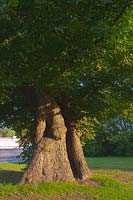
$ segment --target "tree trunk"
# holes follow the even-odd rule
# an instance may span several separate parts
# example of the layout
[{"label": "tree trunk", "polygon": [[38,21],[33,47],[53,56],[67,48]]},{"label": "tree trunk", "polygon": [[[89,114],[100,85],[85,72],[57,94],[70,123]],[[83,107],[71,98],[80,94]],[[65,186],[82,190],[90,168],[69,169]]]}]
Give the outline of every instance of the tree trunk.
[{"label": "tree trunk", "polygon": [[33,155],[33,158],[28,168],[23,175],[19,183],[20,184],[32,184],[41,183],[42,181],[42,174],[43,156],[43,138],[44,132],[46,128],[46,116],[45,107],[44,98],[40,103],[38,107],[37,116],[37,125],[35,135],[35,147]]},{"label": "tree trunk", "polygon": [[[54,99],[47,94],[43,98],[40,104],[38,109],[38,113],[37,118],[38,116],[37,126],[35,134],[35,148],[32,161],[28,168],[25,172],[20,181],[20,184],[37,184],[42,182],[46,182],[65,181],[70,182],[75,181],[75,178],[78,178],[84,180],[90,176],[90,172],[87,166],[83,153],[82,147],[80,141],[80,139],[72,127],[65,123],[59,107],[56,103]],[[67,133],[67,141],[66,138],[66,131]],[[67,131],[68,128],[68,133]]]},{"label": "tree trunk", "polygon": [[54,100],[49,95],[45,95],[42,102],[41,103],[38,110],[38,120],[37,124],[35,141],[36,145],[31,163],[28,168],[25,172],[20,181],[20,184],[36,184],[41,182],[60,181],[74,181],[74,177],[71,168],[66,148],[66,132],[67,130],[60,109]]},{"label": "tree trunk", "polygon": [[70,162],[71,166],[74,176],[76,179],[80,179],[84,181],[92,176],[92,174],[89,169],[86,162],[83,151],[82,146],[80,140],[80,136],[81,136],[74,128],[68,120],[66,123],[66,124],[68,132],[67,133],[67,149]]},{"label": "tree trunk", "polygon": [[24,173],[19,183],[20,184],[34,184],[41,183],[42,181],[42,172],[43,156],[43,152],[40,145],[38,145],[35,149],[34,151],[33,158],[28,168]]}]

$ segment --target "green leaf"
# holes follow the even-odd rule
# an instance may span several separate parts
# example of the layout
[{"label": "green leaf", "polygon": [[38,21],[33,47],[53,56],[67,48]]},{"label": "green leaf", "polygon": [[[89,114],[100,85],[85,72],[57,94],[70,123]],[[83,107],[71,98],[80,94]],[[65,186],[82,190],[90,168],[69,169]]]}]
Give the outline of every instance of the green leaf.
[{"label": "green leaf", "polygon": [[17,7],[19,2],[18,0],[9,0],[8,2],[11,7]]}]

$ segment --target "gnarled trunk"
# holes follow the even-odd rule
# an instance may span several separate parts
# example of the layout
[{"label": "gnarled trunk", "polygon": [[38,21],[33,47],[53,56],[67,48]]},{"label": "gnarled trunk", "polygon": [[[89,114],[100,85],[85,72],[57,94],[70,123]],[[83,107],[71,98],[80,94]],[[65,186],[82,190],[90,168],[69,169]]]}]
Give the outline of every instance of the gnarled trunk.
[{"label": "gnarled trunk", "polygon": [[74,181],[74,177],[71,168],[66,148],[66,132],[67,130],[60,109],[54,100],[49,95],[45,95],[42,102],[41,103],[38,110],[38,119],[35,137],[35,141],[36,145],[31,163],[28,168],[25,172],[20,181],[20,184],[36,184],[41,182],[58,181]]},{"label": "gnarled trunk", "polygon": [[[35,184],[43,182],[64,181],[75,181],[75,178],[85,179],[90,176],[90,172],[86,164],[79,138],[73,129],[66,127],[61,111],[59,107],[56,103],[54,99],[47,94],[43,98],[39,106],[38,111],[38,118],[36,131],[35,136],[35,143],[36,145],[31,163],[28,168],[25,172],[20,181],[20,184]],[[66,140],[66,136],[67,128],[69,129],[68,132],[67,143]]]}]

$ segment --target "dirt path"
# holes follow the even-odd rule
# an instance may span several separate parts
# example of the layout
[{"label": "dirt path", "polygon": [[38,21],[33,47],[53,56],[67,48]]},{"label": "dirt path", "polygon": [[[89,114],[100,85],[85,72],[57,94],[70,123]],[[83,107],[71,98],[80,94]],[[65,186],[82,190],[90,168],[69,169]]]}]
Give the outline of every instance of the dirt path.
[{"label": "dirt path", "polygon": [[106,170],[96,169],[91,170],[93,171],[93,174],[97,174],[109,176],[115,179],[125,183],[132,184],[133,184],[133,171],[131,170],[129,171],[125,170],[127,171],[123,170]]}]

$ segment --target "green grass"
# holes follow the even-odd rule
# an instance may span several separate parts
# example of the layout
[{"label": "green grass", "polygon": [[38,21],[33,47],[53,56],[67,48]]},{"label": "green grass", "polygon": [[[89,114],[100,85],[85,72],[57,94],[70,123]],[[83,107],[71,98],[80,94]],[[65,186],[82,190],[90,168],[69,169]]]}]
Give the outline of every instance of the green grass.
[{"label": "green grass", "polygon": [[41,199],[41,196],[62,196],[66,194],[73,195],[78,194],[79,196],[84,194],[92,199],[101,200],[129,200],[133,199],[133,191],[131,185],[124,184],[111,178],[106,176],[105,176],[98,175],[94,176],[93,180],[102,182],[103,186],[93,187],[85,185],[79,185],[75,183],[50,183],[40,184],[36,186],[26,185],[28,186],[14,186],[11,184],[0,184],[0,196],[3,197],[21,195],[26,195],[30,196],[32,195],[39,196],[39,199]]},{"label": "green grass", "polygon": [[94,158],[86,158],[87,162],[89,167],[94,168],[110,169],[120,169],[133,170],[133,157],[96,157]]},{"label": "green grass", "polygon": [[[24,165],[20,165],[16,163],[0,163],[0,199],[5,200],[7,196],[9,200],[12,195],[14,200],[16,196],[20,196],[20,199],[29,199],[33,196],[40,200],[48,199],[49,200],[51,196],[55,197],[57,196],[67,200],[66,196],[68,195],[68,200],[72,200],[75,199],[75,194],[77,199],[83,200],[89,198],[89,200],[133,200],[133,171],[131,171],[133,168],[132,162],[132,158],[86,158],[93,171],[94,176],[93,176],[92,180],[102,183],[100,186],[94,187],[86,185],[80,185],[76,183],[46,183],[40,184],[35,186],[29,185],[24,186],[14,185],[19,179],[22,173],[22,169],[24,168]],[[123,168],[125,170],[119,170]]]},{"label": "green grass", "polygon": [[9,183],[16,184],[19,180],[22,174],[22,170],[24,169],[25,165],[23,164],[19,165],[21,164],[15,163],[0,163],[0,183]]},{"label": "green grass", "polygon": [[4,169],[4,171],[8,171],[11,170],[9,171],[21,172],[22,170],[25,166],[24,164],[13,163],[5,162],[6,163],[2,162],[4,163],[0,163],[0,174]]}]

